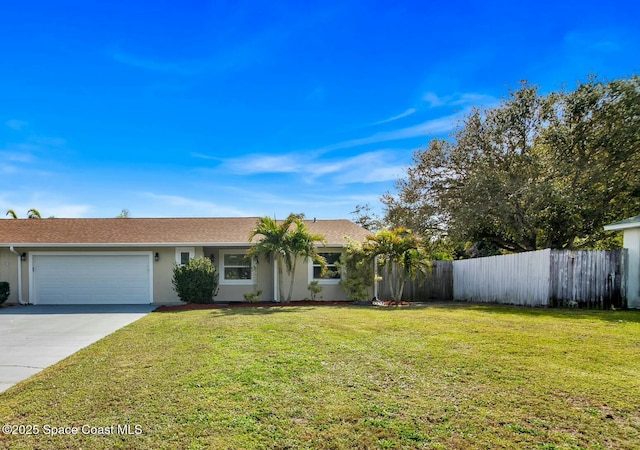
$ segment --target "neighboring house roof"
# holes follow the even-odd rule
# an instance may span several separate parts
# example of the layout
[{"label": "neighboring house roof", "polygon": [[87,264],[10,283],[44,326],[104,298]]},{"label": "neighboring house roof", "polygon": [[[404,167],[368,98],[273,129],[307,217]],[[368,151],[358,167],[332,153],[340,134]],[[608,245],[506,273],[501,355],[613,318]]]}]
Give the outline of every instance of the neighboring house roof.
[{"label": "neighboring house roof", "polygon": [[604,226],[605,231],[620,230],[632,228],[636,228],[640,227],[640,215],[636,215],[638,216],[633,217],[611,224]]},{"label": "neighboring house roof", "polygon": [[[257,224],[258,217],[245,217],[241,218],[122,218],[100,219],[65,219],[61,218],[41,219],[0,219],[0,245],[21,245],[54,246],[95,244],[101,246],[112,244],[138,246],[146,244],[161,245],[191,245],[248,244],[248,237]],[[363,241],[370,232],[348,220],[304,220],[311,233],[324,235],[327,244],[336,245],[345,245],[345,235],[355,240]],[[254,242],[260,239],[256,237]]]}]

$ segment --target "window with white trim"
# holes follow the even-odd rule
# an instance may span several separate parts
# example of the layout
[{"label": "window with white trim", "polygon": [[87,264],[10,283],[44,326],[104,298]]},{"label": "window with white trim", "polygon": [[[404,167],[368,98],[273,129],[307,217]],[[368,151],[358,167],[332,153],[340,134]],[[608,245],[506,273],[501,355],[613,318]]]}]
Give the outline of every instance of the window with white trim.
[{"label": "window with white trim", "polygon": [[177,265],[184,265],[188,264],[189,260],[195,258],[195,247],[177,247],[175,253],[175,260]]},{"label": "window with white trim", "polygon": [[221,278],[220,283],[223,284],[254,284],[254,269],[252,259],[247,257],[245,252],[229,251],[220,251],[221,260],[220,265]]},{"label": "window with white trim", "polygon": [[309,275],[310,281],[318,281],[322,284],[329,284],[338,283],[341,279],[341,271],[336,264],[340,258],[342,252],[318,252],[319,256],[324,257],[326,264],[326,273],[322,276],[322,265],[315,261],[311,261],[310,266],[310,273]]}]

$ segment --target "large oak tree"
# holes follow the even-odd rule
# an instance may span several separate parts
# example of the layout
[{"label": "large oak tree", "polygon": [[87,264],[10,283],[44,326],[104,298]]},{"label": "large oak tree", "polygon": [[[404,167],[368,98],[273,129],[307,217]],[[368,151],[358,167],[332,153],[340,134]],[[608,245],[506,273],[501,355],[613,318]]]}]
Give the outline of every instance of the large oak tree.
[{"label": "large oak tree", "polygon": [[593,77],[570,92],[562,91],[543,96],[536,87],[524,83],[497,107],[485,110],[473,110],[462,122],[450,140],[433,139],[425,150],[417,151],[405,177],[397,182],[398,193],[382,197],[387,210],[386,220],[393,226],[405,226],[427,236],[449,236],[459,242],[485,243],[507,251],[519,252],[543,248],[598,247],[605,237],[602,227],[607,223],[637,214],[640,209],[640,76],[606,82]]}]

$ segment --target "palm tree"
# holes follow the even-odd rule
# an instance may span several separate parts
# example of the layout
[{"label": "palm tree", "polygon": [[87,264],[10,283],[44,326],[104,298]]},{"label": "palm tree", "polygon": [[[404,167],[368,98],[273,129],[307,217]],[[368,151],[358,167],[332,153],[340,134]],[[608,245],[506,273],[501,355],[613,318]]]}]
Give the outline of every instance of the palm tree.
[{"label": "palm tree", "polygon": [[325,242],[324,236],[317,234],[311,234],[301,217],[300,219],[295,222],[296,229],[288,234],[289,245],[293,256],[293,265],[289,271],[290,277],[290,285],[287,300],[290,303],[294,284],[294,276],[296,269],[296,265],[299,257],[303,257],[305,262],[311,259],[317,262],[321,265],[323,274],[326,272],[327,268],[325,259],[318,254],[315,243],[318,242]]},{"label": "palm tree", "polygon": [[39,211],[34,208],[32,208],[27,211],[27,218],[30,219],[41,219],[41,215]]},{"label": "palm tree", "polygon": [[285,245],[285,236],[289,228],[295,219],[291,215],[279,226],[275,220],[266,216],[258,219],[255,229],[251,233],[248,240],[251,241],[258,235],[263,236],[247,253],[249,257],[258,257],[262,256],[275,261],[278,269],[278,300],[283,299],[282,286],[282,280],[283,266],[291,264],[291,255],[289,250]]},{"label": "palm tree", "polygon": [[[27,218],[32,219],[40,219],[41,215],[39,211],[34,208],[32,208],[27,211]],[[18,216],[15,211],[16,210],[10,209],[6,211],[6,216],[9,216],[14,219],[18,219]]]},{"label": "palm tree", "polygon": [[295,272],[298,258],[302,257],[306,260],[312,258],[326,268],[326,262],[317,254],[315,242],[324,242],[324,236],[311,234],[303,221],[304,215],[291,213],[280,225],[276,220],[264,216],[258,220],[255,228],[249,236],[250,242],[258,235],[263,236],[248,252],[248,257],[258,257],[262,256],[275,259],[278,269],[278,296],[280,300],[284,298],[283,291],[283,266],[292,280],[291,281],[286,301],[290,303],[293,289]]},{"label": "palm tree", "polygon": [[405,284],[408,279],[416,280],[418,273],[427,271],[431,267],[428,256],[419,239],[409,230],[405,228],[397,228],[392,230],[382,230],[372,236],[367,237],[367,240],[363,246],[363,250],[371,258],[377,259],[382,267],[387,267],[387,273],[392,299],[398,305],[401,301]]}]

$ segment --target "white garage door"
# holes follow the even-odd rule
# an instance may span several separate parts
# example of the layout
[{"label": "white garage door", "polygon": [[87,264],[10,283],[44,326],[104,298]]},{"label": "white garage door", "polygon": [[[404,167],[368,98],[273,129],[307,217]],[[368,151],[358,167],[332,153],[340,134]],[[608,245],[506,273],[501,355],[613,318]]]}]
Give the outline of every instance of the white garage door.
[{"label": "white garage door", "polygon": [[76,253],[34,254],[32,259],[33,293],[31,300],[34,304],[146,304],[152,303],[151,253],[146,252],[125,254],[93,253],[80,254]]}]

